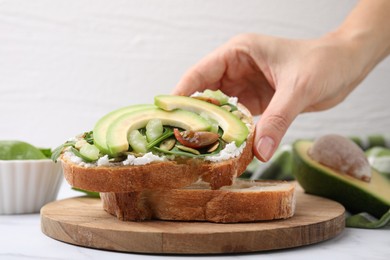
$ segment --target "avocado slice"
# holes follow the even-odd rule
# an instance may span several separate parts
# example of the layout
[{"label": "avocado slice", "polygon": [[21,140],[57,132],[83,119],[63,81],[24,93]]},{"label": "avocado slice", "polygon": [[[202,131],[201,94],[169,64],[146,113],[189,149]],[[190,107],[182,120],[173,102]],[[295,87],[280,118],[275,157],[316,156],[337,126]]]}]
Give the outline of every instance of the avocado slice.
[{"label": "avocado slice", "polygon": [[223,130],[224,132],[222,136],[222,139],[227,142],[232,142],[234,141],[237,147],[241,145],[246,139],[249,133],[249,129],[241,120],[231,113],[224,109],[218,106],[204,101],[189,97],[183,96],[160,95],[155,97],[155,105],[165,110],[170,111],[177,109],[181,109],[190,111],[194,112],[198,114],[205,113],[210,116],[213,120],[217,121],[219,125]]},{"label": "avocado slice", "polygon": [[149,120],[154,119],[160,119],[163,125],[167,125],[193,131],[206,131],[210,129],[211,125],[207,120],[192,112],[179,109],[170,112],[157,108],[152,107],[127,113],[116,119],[108,128],[106,137],[110,155],[114,155],[128,150],[129,145],[128,140],[128,134],[133,130],[145,127]]},{"label": "avocado slice", "polygon": [[351,213],[367,212],[378,218],[390,209],[390,181],[382,175],[376,171],[372,170],[371,182],[366,182],[336,171],[315,161],[309,157],[308,152],[313,143],[312,141],[300,140],[293,143],[293,173],[297,180],[306,192],[309,193],[329,198],[339,202],[345,206]]},{"label": "avocado slice", "polygon": [[95,146],[99,148],[99,150],[106,154],[109,153],[109,149],[106,142],[107,131],[110,125],[117,119],[121,116],[128,113],[135,111],[140,110],[147,108],[153,108],[156,106],[152,105],[148,105],[134,105],[121,108],[113,111],[107,114],[98,121],[95,125],[93,130],[94,144]]}]

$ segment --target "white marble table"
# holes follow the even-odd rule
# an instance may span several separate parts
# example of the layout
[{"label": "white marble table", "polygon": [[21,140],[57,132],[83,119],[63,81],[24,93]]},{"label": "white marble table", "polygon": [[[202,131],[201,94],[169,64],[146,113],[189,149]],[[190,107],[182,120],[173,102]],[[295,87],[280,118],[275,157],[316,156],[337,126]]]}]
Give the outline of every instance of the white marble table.
[{"label": "white marble table", "polygon": [[[39,214],[30,214],[26,215],[0,216],[0,260],[17,259],[107,259],[113,260],[118,259],[131,259],[135,260],[150,259],[182,258],[189,259],[211,258],[216,259],[281,259],[298,260],[311,259],[340,259],[344,260],[349,259],[390,259],[390,227],[378,230],[369,230],[348,228],[340,235],[330,240],[304,247],[267,252],[244,254],[209,256],[167,256],[121,253],[85,248],[64,243],[53,239],[43,234],[40,229],[40,218]],[[65,181],[59,193],[58,199],[81,195],[79,193],[71,190]]]}]

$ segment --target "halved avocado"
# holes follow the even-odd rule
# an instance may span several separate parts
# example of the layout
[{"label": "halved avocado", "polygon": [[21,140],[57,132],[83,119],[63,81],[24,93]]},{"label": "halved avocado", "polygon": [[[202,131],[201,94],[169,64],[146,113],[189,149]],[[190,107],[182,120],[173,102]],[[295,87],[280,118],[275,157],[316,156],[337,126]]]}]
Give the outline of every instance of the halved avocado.
[{"label": "halved avocado", "polygon": [[379,218],[390,209],[390,181],[379,173],[372,169],[371,182],[366,182],[336,171],[315,161],[308,156],[308,151],[313,144],[311,141],[300,140],[293,143],[293,174],[306,192],[312,194],[326,197],[339,202],[345,206],[351,213],[367,212]]},{"label": "halved avocado", "polygon": [[181,109],[191,111],[199,114],[203,112],[210,116],[213,120],[217,121],[219,125],[224,131],[222,139],[227,142],[235,142],[237,146],[240,146],[246,139],[249,133],[249,129],[241,120],[231,113],[224,109],[218,106],[204,101],[189,97],[183,96],[160,95],[155,97],[155,105],[165,110],[170,111],[177,109]]},{"label": "halved avocado", "polygon": [[160,119],[163,125],[167,125],[193,131],[206,131],[210,129],[211,125],[207,120],[192,112],[179,109],[170,112],[157,108],[148,108],[140,110],[134,111],[123,115],[116,119],[109,127],[107,131],[107,143],[111,156],[128,150],[129,145],[128,140],[128,134],[133,130],[143,128],[152,119]]},{"label": "halved avocado", "polygon": [[147,108],[153,108],[156,106],[147,104],[145,105],[134,105],[121,108],[113,111],[107,114],[98,121],[95,125],[93,130],[94,144],[101,151],[104,153],[109,153],[109,150],[106,141],[107,131],[110,125],[117,119],[121,116],[128,113],[135,111],[140,110]]}]

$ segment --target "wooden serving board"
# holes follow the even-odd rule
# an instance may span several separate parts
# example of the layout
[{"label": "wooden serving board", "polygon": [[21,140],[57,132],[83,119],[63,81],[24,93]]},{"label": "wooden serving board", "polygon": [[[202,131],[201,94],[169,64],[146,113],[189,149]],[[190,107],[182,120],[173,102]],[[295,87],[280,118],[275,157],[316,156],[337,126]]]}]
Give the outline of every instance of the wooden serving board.
[{"label": "wooden serving board", "polygon": [[307,245],[326,240],[336,236],[343,231],[345,225],[344,218],[344,208],[339,203],[320,197],[304,194],[302,190],[297,190],[297,202],[295,215],[291,219],[258,222],[254,223],[222,224],[199,222],[151,221],[139,222],[123,222],[103,211],[100,199],[82,197],[72,198],[54,202],[48,204],[41,209],[41,226],[43,233],[55,239],[72,244],[93,248],[110,250],[114,251],[165,254],[214,254],[261,251],[295,247]]}]

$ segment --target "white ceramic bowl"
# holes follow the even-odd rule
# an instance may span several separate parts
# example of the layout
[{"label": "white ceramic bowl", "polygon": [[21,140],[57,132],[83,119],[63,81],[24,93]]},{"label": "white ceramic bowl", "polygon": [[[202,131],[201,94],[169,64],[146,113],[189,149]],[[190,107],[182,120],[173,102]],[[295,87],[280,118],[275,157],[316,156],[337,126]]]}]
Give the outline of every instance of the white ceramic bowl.
[{"label": "white ceramic bowl", "polygon": [[48,159],[46,160],[0,160],[0,214],[17,214],[38,213],[43,205],[56,199],[60,187],[63,179],[61,163],[55,163]]}]

